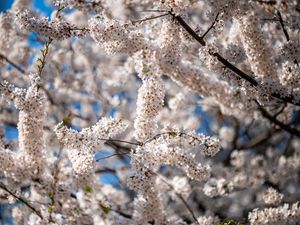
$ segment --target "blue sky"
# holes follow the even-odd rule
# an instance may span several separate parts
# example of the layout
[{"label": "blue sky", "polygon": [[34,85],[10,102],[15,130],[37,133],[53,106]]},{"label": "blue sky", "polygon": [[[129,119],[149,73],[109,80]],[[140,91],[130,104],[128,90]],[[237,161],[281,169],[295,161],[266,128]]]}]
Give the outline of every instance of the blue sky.
[{"label": "blue sky", "polygon": [[[33,3],[33,7],[47,16],[50,16],[53,9],[48,5],[46,3],[44,0],[34,0]],[[5,11],[10,8],[13,3],[13,0],[0,0],[0,12],[1,12]]]},{"label": "blue sky", "polygon": [[13,2],[13,0],[0,0],[0,12],[4,11],[10,8]]}]

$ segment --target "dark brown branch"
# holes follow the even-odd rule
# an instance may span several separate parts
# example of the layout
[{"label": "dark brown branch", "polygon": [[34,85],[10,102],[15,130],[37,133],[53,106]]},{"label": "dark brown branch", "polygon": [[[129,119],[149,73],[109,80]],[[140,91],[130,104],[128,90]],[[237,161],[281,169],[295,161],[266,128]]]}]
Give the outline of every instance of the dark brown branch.
[{"label": "dark brown branch", "polygon": [[129,144],[133,145],[142,146],[143,144],[139,142],[134,142],[122,140],[116,139],[99,139],[102,140],[110,142],[117,142]]},{"label": "dark brown branch", "polygon": [[171,184],[160,175],[152,171],[150,172],[153,172],[155,174],[166,184],[175,192],[176,196],[180,199],[187,209],[195,221],[196,224],[200,225],[194,212],[193,211],[193,210],[189,205],[182,195],[175,190],[172,184]]},{"label": "dark brown branch", "polygon": [[139,20],[135,21],[132,21],[132,24],[140,23],[150,20],[162,17],[169,15],[168,11],[167,13],[161,15],[149,17]]},{"label": "dark brown branch", "polygon": [[148,9],[146,10],[142,10],[142,12],[162,12],[169,13],[169,11],[165,10],[160,10],[152,9]]},{"label": "dark brown branch", "polygon": [[202,46],[206,46],[206,42],[203,39],[203,38],[198,35],[180,16],[177,16],[171,12],[168,13],[184,28],[195,40],[197,40]]},{"label": "dark brown branch", "polygon": [[275,117],[270,114],[256,101],[255,101],[258,106],[258,108],[262,115],[266,118],[272,123],[280,127],[281,129],[286,131],[298,137],[300,137],[300,132],[299,130],[288,125],[283,123],[275,118]]},{"label": "dark brown branch", "polygon": [[275,5],[276,3],[276,1],[272,1],[260,0],[253,0],[251,1],[257,2],[263,4],[271,5]]},{"label": "dark brown branch", "polygon": [[258,86],[258,82],[252,77],[247,74],[232,64],[218,53],[211,53],[211,55],[216,57],[218,61],[222,63],[225,67],[229,68],[230,70],[234,72],[243,79],[247,80],[250,83],[254,86]]},{"label": "dark brown branch", "polygon": [[214,26],[217,21],[218,23],[218,17],[220,13],[218,12],[213,22],[209,28],[207,30],[201,37],[203,40],[205,37]]},{"label": "dark brown branch", "polygon": [[288,42],[290,40],[289,35],[286,29],[281,15],[280,11],[277,10],[277,15],[283,31],[285,36]]},{"label": "dark brown branch", "polygon": [[43,220],[43,217],[40,211],[39,211],[29,203],[28,202],[28,201],[23,198],[24,197],[19,196],[11,191],[6,187],[6,185],[1,182],[0,183],[0,188],[8,193],[15,198],[21,202],[33,211],[37,215]]},{"label": "dark brown branch", "polygon": [[239,137],[240,125],[238,120],[234,118],[235,123],[234,128],[235,132],[234,137],[232,141],[232,148],[233,150],[237,148],[237,144]]},{"label": "dark brown branch", "polygon": [[290,135],[288,139],[287,140],[285,147],[283,151],[283,155],[288,156],[290,145],[291,147],[292,138],[293,140],[293,135]]},{"label": "dark brown branch", "polygon": [[2,54],[0,52],[0,58],[4,59],[5,61],[15,68],[20,72],[23,74],[25,74],[25,70],[15,63]]},{"label": "dark brown branch", "polygon": [[[280,11],[276,9],[277,11],[277,13],[279,20],[281,26],[287,41],[291,40],[290,39],[289,35],[284,24],[284,22],[281,15]],[[298,61],[295,59],[294,61],[297,66],[299,66]]]},{"label": "dark brown branch", "polygon": [[[259,84],[255,79],[244,72],[232,64],[218,53],[216,52],[209,52],[210,55],[213,56],[227,68],[234,72],[236,74],[241,78],[247,81],[254,86],[258,88]],[[202,46],[206,46],[206,42],[204,41],[202,37],[198,36],[198,34],[183,20],[181,16],[177,16],[171,12],[168,13],[187,31],[197,42],[199,42]],[[300,106],[300,102],[296,102],[294,97],[293,95],[285,96],[284,97],[279,94],[281,93],[271,93],[271,96],[280,100],[284,102],[286,102],[290,103],[294,105]]]},{"label": "dark brown branch", "polygon": [[284,102],[293,104],[294,105],[300,106],[300,102],[296,102],[294,96],[290,95],[291,96],[286,96],[282,97],[279,93],[271,93],[271,96],[281,100]]},{"label": "dark brown branch", "polygon": [[110,209],[110,210],[115,212],[128,219],[132,219],[132,215],[125,213],[117,209]]},{"label": "dark brown branch", "polygon": [[[106,141],[105,144],[109,146],[115,150],[117,152],[121,152],[123,149],[123,153],[125,150],[128,154],[129,152],[130,154],[131,148],[126,146],[120,145],[120,143],[110,141]],[[123,161],[125,163],[127,163],[127,160],[125,155],[118,155],[119,159]]]},{"label": "dark brown branch", "polygon": [[[234,72],[242,78],[246,80],[255,86],[258,86],[258,82],[253,78],[236,67],[224,58],[218,53],[213,52],[209,52],[209,54],[217,58],[217,60],[221,62],[224,66],[228,68]],[[180,16],[175,16],[174,14],[170,13],[179,24],[196,40],[203,46],[206,46],[206,43],[203,38],[198,35]]]},{"label": "dark brown branch", "polygon": [[281,109],[277,112],[274,114],[274,116],[275,118],[283,112],[287,105],[286,102]]},{"label": "dark brown branch", "polygon": [[124,146],[112,141],[106,141],[105,144],[115,149],[122,149],[128,152],[128,154],[131,150],[131,148],[126,146]]},{"label": "dark brown branch", "polygon": [[101,168],[97,168],[95,171],[96,175],[98,173],[103,173],[107,172],[110,173],[117,173],[116,169],[111,168],[107,167],[99,167]]},{"label": "dark brown branch", "polygon": [[253,139],[248,142],[241,145],[236,148],[240,150],[246,149],[249,149],[254,148],[260,145],[265,143],[267,141],[272,137],[274,136],[274,134],[279,132],[280,131],[282,130],[278,129],[273,131],[268,131],[265,135],[261,137],[261,135],[258,135],[258,137]]}]

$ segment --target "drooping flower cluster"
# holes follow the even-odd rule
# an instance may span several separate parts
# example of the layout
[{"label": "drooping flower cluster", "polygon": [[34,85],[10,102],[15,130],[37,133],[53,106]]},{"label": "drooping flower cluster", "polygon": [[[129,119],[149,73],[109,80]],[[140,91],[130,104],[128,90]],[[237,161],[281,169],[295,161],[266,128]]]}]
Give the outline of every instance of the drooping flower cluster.
[{"label": "drooping flower cluster", "polygon": [[43,127],[45,116],[44,99],[44,95],[39,89],[39,77],[33,75],[31,78],[32,82],[30,87],[27,91],[25,98],[24,106],[20,110],[18,126],[19,134],[19,144],[21,160],[24,160],[25,168],[29,169],[33,173],[40,173],[43,169],[45,165],[44,141],[43,132]]},{"label": "drooping flower cluster", "polygon": [[151,77],[149,78],[145,78],[142,85],[139,90],[137,101],[136,118],[134,122],[135,132],[135,137],[140,141],[144,141],[152,137],[157,131],[157,127],[156,118],[159,112],[163,105],[164,97],[164,87],[163,80],[159,77]]},{"label": "drooping flower cluster", "polygon": [[19,146],[18,159],[23,168],[27,170],[27,172],[33,176],[37,176],[42,173],[45,166],[45,159],[43,129],[43,125],[45,117],[44,105],[44,97],[43,93],[39,90],[39,86],[40,78],[35,74],[30,74],[31,85],[27,91],[19,88],[15,88],[14,85],[4,82],[0,85],[0,90],[6,98],[14,103],[16,107],[20,110],[19,115],[18,127],[19,135]]},{"label": "drooping flower cluster", "polygon": [[272,56],[273,56],[272,50],[265,41],[264,35],[261,31],[259,21],[257,15],[252,14],[240,17],[234,21],[238,23],[241,32],[240,34],[245,51],[251,68],[255,75],[265,80],[271,79],[275,81],[278,80],[278,77],[276,69],[276,65]]},{"label": "drooping flower cluster", "polygon": [[1,13],[0,16],[0,39],[2,40],[0,44],[0,50],[1,54],[6,54],[12,46],[15,36],[15,32],[13,28],[13,24],[10,22],[13,18],[13,16],[11,12],[7,12],[5,13]]}]

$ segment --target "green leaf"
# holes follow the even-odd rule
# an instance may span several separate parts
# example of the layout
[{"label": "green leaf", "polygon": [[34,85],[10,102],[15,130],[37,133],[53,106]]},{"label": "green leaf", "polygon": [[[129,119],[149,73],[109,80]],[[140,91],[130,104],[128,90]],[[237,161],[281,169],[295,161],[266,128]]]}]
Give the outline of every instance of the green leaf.
[{"label": "green leaf", "polygon": [[42,59],[41,58],[37,58],[37,60],[35,61],[42,63]]},{"label": "green leaf", "polygon": [[229,219],[225,219],[223,220],[219,223],[217,224],[220,225],[244,225],[241,223],[233,221],[235,220]]},{"label": "green leaf", "polygon": [[84,192],[87,193],[91,193],[92,192],[92,188],[90,186],[86,186],[84,189]]},{"label": "green leaf", "polygon": [[101,205],[101,207],[104,213],[107,214],[112,210],[110,209],[112,208]]},{"label": "green leaf", "polygon": [[53,192],[51,191],[50,191],[46,194],[51,198],[53,196]]},{"label": "green leaf", "polygon": [[177,136],[177,133],[172,131],[171,131],[167,133],[169,134],[169,135],[173,137]]},{"label": "green leaf", "polygon": [[63,119],[62,123],[63,121],[63,125],[67,126],[71,125],[72,119],[71,117],[67,117],[63,118]]},{"label": "green leaf", "polygon": [[50,212],[50,213],[54,211],[55,209],[55,207],[53,206],[49,206],[48,208],[48,212]]}]

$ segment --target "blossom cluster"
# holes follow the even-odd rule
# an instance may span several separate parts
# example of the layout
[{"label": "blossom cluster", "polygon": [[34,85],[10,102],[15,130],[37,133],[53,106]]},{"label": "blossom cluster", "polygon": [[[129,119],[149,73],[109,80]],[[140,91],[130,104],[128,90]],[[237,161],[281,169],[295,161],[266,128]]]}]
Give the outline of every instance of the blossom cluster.
[{"label": "blossom cluster", "polygon": [[19,28],[27,30],[36,32],[38,34],[48,37],[58,39],[63,39],[68,38],[72,35],[71,28],[72,30],[71,25],[67,22],[63,20],[56,18],[55,18],[49,22],[47,18],[43,17],[44,18],[36,18],[33,13],[27,10],[23,11],[21,11],[16,13],[16,24],[17,24]]},{"label": "blossom cluster", "polygon": [[[44,150],[43,123],[44,123],[45,113],[43,105],[44,97],[43,93],[39,89],[39,84],[40,78],[35,74],[30,74],[31,85],[27,91],[23,89],[14,87],[15,86],[7,82],[3,82],[0,87],[1,93],[8,99],[14,103],[16,107],[20,110],[19,117],[18,127],[19,133],[19,149],[18,156],[13,160],[20,161],[14,163],[22,165],[21,168],[26,169],[28,173],[34,176],[43,173],[45,157]],[[10,159],[13,157],[9,154]]]},{"label": "blossom cluster", "polygon": [[95,151],[103,146],[105,141],[117,134],[124,131],[126,128],[126,123],[117,120],[104,118],[99,121],[93,126],[89,128],[85,128],[79,132],[73,129],[69,129],[65,126],[63,122],[58,124],[55,129],[58,139],[68,150],[68,156],[72,164],[73,169],[79,186],[93,186],[95,162],[94,157]]}]

